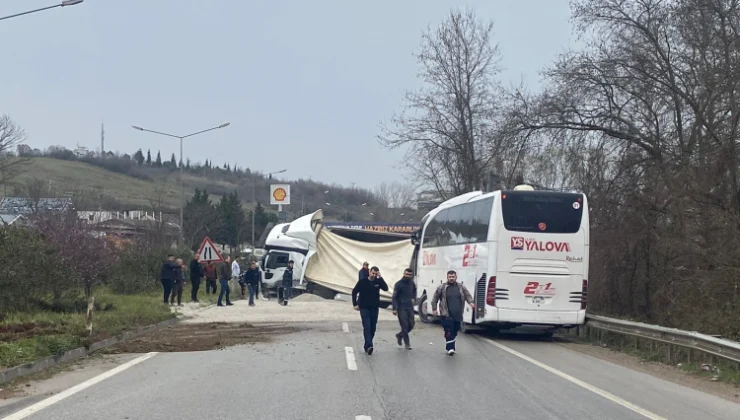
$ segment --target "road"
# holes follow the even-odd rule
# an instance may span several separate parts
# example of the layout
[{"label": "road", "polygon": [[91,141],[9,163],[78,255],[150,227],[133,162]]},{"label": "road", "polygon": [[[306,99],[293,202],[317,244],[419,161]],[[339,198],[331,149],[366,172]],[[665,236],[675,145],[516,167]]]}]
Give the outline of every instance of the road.
[{"label": "road", "polygon": [[[740,418],[740,405],[573,351],[550,341],[513,338],[491,338],[480,335],[461,335],[458,341],[458,354],[450,357],[443,352],[444,341],[439,326],[418,323],[412,337],[413,350],[401,349],[395,342],[396,323],[384,320],[379,323],[375,352],[371,357],[362,353],[362,333],[359,321],[342,321],[293,323],[299,330],[273,337],[271,341],[241,345],[220,350],[155,354],[119,372],[57,401],[37,398],[13,406],[14,415],[0,407],[0,418],[14,420],[25,418],[34,420],[165,419],[345,420],[482,419],[666,419],[707,420]],[[34,403],[43,408],[30,415],[26,410]],[[140,355],[125,358],[136,362]]]}]

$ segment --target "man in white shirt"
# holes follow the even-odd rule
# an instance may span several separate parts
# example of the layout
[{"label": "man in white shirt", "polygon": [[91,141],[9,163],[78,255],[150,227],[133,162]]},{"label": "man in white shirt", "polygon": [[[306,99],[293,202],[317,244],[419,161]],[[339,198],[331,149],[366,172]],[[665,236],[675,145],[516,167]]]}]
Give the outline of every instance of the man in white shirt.
[{"label": "man in white shirt", "polygon": [[[240,267],[238,261],[239,257],[235,257],[231,265],[232,273],[231,285],[230,286],[231,290],[236,291],[241,273]],[[243,289],[242,291],[242,297],[243,295]]]}]

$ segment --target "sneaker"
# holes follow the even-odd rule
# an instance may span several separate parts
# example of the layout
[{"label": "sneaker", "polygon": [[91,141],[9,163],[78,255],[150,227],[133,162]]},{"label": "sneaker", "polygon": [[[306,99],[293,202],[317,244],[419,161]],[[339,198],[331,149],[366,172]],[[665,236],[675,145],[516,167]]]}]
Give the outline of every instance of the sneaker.
[{"label": "sneaker", "polygon": [[234,304],[230,302],[228,302],[227,301],[226,306],[234,306]]},{"label": "sneaker", "polygon": [[372,355],[374,350],[372,346],[367,349],[367,353],[368,355]]},{"label": "sneaker", "polygon": [[400,334],[396,334],[397,342],[400,347],[402,344],[402,336]]},{"label": "sneaker", "polygon": [[405,347],[406,350],[411,350],[412,348],[410,344],[406,344]]},{"label": "sneaker", "polygon": [[450,356],[453,356],[455,354],[455,350],[453,349],[450,350],[446,353]]},{"label": "sneaker", "polygon": [[218,303],[217,305],[218,307],[222,307],[225,306],[221,303]]}]

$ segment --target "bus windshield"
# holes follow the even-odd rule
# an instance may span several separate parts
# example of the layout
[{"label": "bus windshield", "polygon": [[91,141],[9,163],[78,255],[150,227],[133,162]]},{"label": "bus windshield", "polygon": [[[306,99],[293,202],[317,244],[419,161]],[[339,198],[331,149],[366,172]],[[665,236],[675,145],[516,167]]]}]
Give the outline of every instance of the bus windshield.
[{"label": "bus windshield", "polygon": [[583,195],[575,193],[516,191],[507,191],[502,193],[502,210],[505,229],[509,231],[555,233],[573,233],[578,232],[581,226],[583,211]]}]

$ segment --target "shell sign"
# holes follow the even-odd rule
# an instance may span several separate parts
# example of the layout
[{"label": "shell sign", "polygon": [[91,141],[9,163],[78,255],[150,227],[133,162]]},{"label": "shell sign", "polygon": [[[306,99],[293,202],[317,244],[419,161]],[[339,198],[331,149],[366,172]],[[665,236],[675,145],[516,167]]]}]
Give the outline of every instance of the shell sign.
[{"label": "shell sign", "polygon": [[270,186],[270,205],[290,205],[290,184],[274,184]]}]

